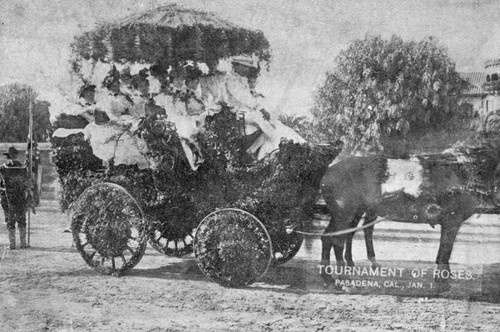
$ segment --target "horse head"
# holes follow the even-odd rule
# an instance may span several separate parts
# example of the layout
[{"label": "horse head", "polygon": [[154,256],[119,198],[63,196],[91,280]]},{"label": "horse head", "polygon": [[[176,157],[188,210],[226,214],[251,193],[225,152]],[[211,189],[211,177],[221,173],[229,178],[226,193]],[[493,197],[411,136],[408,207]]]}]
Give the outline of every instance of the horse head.
[{"label": "horse head", "polygon": [[481,181],[488,186],[489,190],[488,190],[490,198],[495,206],[500,207],[500,139],[493,139],[487,141],[481,148],[475,161],[477,172]]},{"label": "horse head", "polygon": [[460,166],[457,173],[463,182],[463,184],[470,192],[480,196],[487,196],[489,200],[496,206],[500,206],[500,139],[491,139],[481,140],[472,146],[464,147],[452,148],[445,150],[445,154],[451,154],[456,156]]},{"label": "horse head", "polygon": [[493,173],[491,187],[491,196],[493,204],[497,207],[500,207],[500,163],[498,163]]}]

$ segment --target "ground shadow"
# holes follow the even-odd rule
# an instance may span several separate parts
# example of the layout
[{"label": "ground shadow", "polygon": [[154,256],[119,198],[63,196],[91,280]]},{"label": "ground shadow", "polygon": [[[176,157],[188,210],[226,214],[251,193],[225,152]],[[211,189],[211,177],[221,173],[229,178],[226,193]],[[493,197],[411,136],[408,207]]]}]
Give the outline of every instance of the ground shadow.
[{"label": "ground shadow", "polygon": [[[396,279],[377,277],[370,278],[379,282],[380,287],[354,287],[347,291],[341,287],[325,287],[325,283],[317,271],[317,263],[304,260],[295,260],[284,265],[270,267],[266,274],[252,285],[241,287],[258,290],[268,290],[277,292],[304,293],[328,293],[333,295],[348,294],[371,295],[392,295],[400,297],[439,297],[449,299],[456,299],[472,301],[479,301],[500,303],[500,263],[477,267],[481,272],[473,282],[450,281],[451,290],[444,292],[431,289],[401,289],[390,286],[384,286],[385,282],[391,283]],[[125,274],[126,278],[142,277],[169,280],[179,280],[209,282],[216,283],[202,273],[193,257],[188,257],[180,261],[170,262],[163,266],[149,269],[141,268],[135,268]],[[99,276],[98,272],[89,267],[88,268],[58,273],[67,276]],[[382,262],[384,266],[414,266],[434,268],[434,264],[430,262]],[[405,271],[399,283],[405,285],[413,279]],[[358,280],[363,278],[353,276],[350,280]],[[426,281],[430,284],[434,281],[431,277]]]},{"label": "ground shadow", "polygon": [[[148,269],[135,268],[126,274],[132,277],[136,276],[169,280],[192,280],[214,282],[203,274],[199,268],[194,258],[186,258],[179,262],[172,263],[158,268]],[[268,269],[266,274],[256,282],[259,288],[285,289],[302,290],[306,289],[304,270],[299,267],[293,266],[273,266]]]},{"label": "ground shadow", "polygon": [[482,277],[481,290],[481,294],[477,296],[472,298],[473,300],[493,302],[494,303],[500,303],[500,263],[493,264],[483,265]]},{"label": "ground shadow", "polygon": [[75,247],[44,247],[32,246],[25,250],[33,251],[50,252],[70,253],[77,253],[77,251]]}]

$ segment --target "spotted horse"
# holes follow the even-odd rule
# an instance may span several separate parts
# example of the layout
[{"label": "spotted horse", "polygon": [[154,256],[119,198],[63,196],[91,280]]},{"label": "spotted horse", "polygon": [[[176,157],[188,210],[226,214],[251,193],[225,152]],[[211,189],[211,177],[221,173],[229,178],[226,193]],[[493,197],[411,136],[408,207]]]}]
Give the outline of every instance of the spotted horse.
[{"label": "spotted horse", "polygon": [[[321,181],[321,191],[331,219],[322,238],[322,250],[321,265],[330,265],[330,255],[333,247],[337,266],[345,265],[344,248],[346,248],[346,260],[349,265],[353,265],[351,252],[352,232],[338,236],[324,236],[333,233],[339,233],[350,228],[366,213],[366,221],[374,221],[378,215],[385,219],[399,222],[437,225],[441,227],[440,243],[436,260],[437,268],[441,271],[445,270],[450,271],[449,261],[457,234],[463,222],[478,211],[479,206],[492,203],[498,207],[500,200],[500,194],[497,189],[500,183],[500,173],[498,149],[483,148],[465,148],[446,151],[442,153],[414,156],[408,159],[392,159],[381,156],[345,156],[337,158],[329,167]],[[377,267],[372,241],[373,227],[370,232],[365,232],[368,255],[373,267]],[[435,280],[442,290],[450,289],[447,280],[439,277]],[[332,282],[331,276],[324,274],[325,282]]]}]

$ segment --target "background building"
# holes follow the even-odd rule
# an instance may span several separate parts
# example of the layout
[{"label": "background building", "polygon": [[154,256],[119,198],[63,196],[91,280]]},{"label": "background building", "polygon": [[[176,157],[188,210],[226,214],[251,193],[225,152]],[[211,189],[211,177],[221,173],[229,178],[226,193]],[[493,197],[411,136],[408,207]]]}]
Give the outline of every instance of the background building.
[{"label": "background building", "polygon": [[500,59],[496,59],[485,62],[485,66],[486,80],[483,86],[484,90],[488,92],[485,103],[486,114],[500,112],[500,97],[499,93],[500,89],[500,83],[499,79],[500,69]]},{"label": "background building", "polygon": [[486,61],[484,72],[459,73],[463,80],[467,82],[467,88],[463,91],[462,98],[462,104],[468,104],[472,106],[473,111],[479,115],[482,123],[485,124],[500,116],[500,82],[499,78],[500,74],[500,59]]},{"label": "background building", "polygon": [[485,118],[487,114],[486,105],[486,100],[489,93],[482,87],[486,82],[486,73],[482,72],[473,72],[469,73],[460,73],[461,78],[467,83],[467,87],[463,92],[461,100],[462,104],[466,103],[471,105],[474,112],[478,114],[483,118]]}]

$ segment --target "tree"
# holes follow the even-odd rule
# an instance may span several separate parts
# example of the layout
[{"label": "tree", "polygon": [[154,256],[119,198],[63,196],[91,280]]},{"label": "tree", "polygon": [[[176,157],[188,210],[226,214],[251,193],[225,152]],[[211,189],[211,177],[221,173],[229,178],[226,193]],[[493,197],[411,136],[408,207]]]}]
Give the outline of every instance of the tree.
[{"label": "tree", "polygon": [[445,49],[437,44],[432,37],[419,42],[405,41],[395,35],[389,40],[385,40],[378,36],[355,41],[337,57],[335,69],[327,73],[325,83],[318,89],[315,99],[315,104],[312,111],[317,129],[332,139],[340,138],[344,141],[346,148],[352,149],[360,145],[367,145],[379,149],[388,139],[422,135],[429,131],[448,127],[455,123],[454,118],[459,118],[458,105],[458,98],[463,87],[463,83]]},{"label": "tree", "polygon": [[307,141],[311,143],[322,143],[328,141],[327,137],[318,132],[311,121],[305,116],[293,115],[287,115],[281,114],[277,119],[287,126],[293,129],[303,137]]},{"label": "tree", "polygon": [[46,101],[37,100],[37,94],[30,86],[19,84],[11,84],[11,85],[0,87],[0,142],[27,142],[29,123],[29,105],[31,100],[33,107],[33,136],[36,141],[47,141],[50,127],[50,120],[49,108],[50,104]]}]

